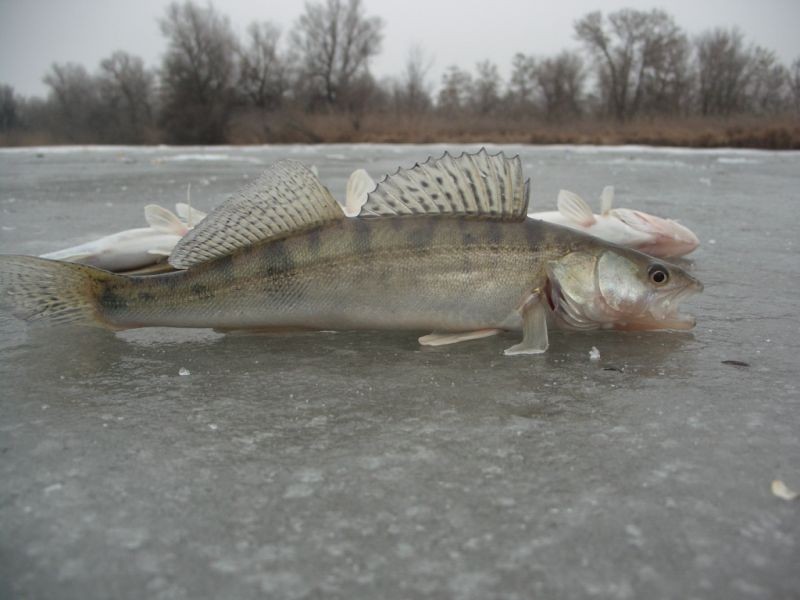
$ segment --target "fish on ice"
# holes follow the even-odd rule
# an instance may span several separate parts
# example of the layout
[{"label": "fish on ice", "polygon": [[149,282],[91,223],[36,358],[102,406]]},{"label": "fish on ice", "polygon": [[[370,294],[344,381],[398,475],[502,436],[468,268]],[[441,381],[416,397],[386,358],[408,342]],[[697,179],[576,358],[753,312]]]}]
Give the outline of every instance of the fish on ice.
[{"label": "fish on ice", "polygon": [[383,329],[433,332],[418,339],[423,345],[442,345],[486,337],[505,331],[521,332],[521,340],[506,350],[506,354],[534,354],[546,351],[550,323],[577,330],[606,329],[634,330],[653,329],[689,330],[695,319],[678,311],[683,300],[703,289],[701,284],[681,268],[568,228],[527,218],[529,181],[524,181],[520,159],[481,152],[454,157],[448,154],[385,177],[369,194],[357,218],[346,218],[338,203],[313,173],[297,161],[285,160],[273,164],[261,177],[222,204],[179,242],[168,259],[177,272],[148,276],[125,276],[82,265],[24,256],[0,256],[0,296],[18,318],[90,325],[115,330],[150,326],[209,327],[222,331],[257,331]]},{"label": "fish on ice", "polygon": [[[528,217],[576,229],[610,242],[635,249],[657,257],[666,258],[679,257],[689,253],[698,247],[699,241],[695,234],[688,228],[673,220],[659,217],[640,211],[622,208],[613,209],[614,187],[606,186],[601,197],[601,214],[594,214],[588,204],[575,193],[565,190],[560,191],[557,200],[557,211],[529,212]],[[365,170],[359,169],[352,173],[347,183],[346,198],[343,210],[348,217],[358,216],[370,192],[375,189],[376,184]]]},{"label": "fish on ice", "polygon": [[176,203],[176,210],[178,215],[161,206],[154,204],[147,205],[144,210],[148,227],[130,229],[119,232],[79,245],[41,255],[42,258],[79,263],[115,272],[140,269],[166,259],[181,238],[206,216],[203,212],[193,208],[187,203]]},{"label": "fish on ice", "polygon": [[588,204],[578,194],[565,190],[560,190],[557,200],[557,211],[535,212],[528,213],[529,217],[572,228],[614,243],[638,250],[656,257],[665,258],[681,257],[691,252],[699,246],[699,239],[690,229],[674,220],[659,217],[640,211],[623,208],[612,208],[615,189],[611,186],[605,186],[601,196],[601,214],[594,214]]}]

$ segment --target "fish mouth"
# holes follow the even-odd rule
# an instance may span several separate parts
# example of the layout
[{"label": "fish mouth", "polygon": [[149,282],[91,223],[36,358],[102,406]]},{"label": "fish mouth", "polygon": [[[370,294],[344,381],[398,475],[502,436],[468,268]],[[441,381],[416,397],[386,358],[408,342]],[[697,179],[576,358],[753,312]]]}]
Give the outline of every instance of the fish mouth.
[{"label": "fish mouth", "polygon": [[680,304],[686,299],[703,291],[703,284],[696,280],[692,280],[690,284],[665,293],[661,293],[659,297],[653,300],[644,313],[628,319],[623,315],[611,325],[613,329],[633,331],[650,330],[661,330],[684,331],[693,329],[696,325],[696,319],[693,315],[679,312]]}]

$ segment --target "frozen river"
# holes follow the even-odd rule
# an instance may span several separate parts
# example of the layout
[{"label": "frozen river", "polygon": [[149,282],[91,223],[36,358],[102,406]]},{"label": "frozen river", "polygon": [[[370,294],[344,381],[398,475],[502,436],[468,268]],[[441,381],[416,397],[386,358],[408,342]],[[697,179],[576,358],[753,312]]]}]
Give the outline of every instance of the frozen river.
[{"label": "frozen river", "polygon": [[[769,491],[773,478],[800,489],[800,235],[800,153],[507,146],[496,148],[521,156],[536,208],[552,209],[559,187],[576,191],[596,206],[603,185],[615,184],[617,204],[679,219],[696,231],[703,245],[690,257],[706,291],[686,304],[699,323],[693,333],[553,333],[546,356],[503,357],[515,334],[439,348],[419,348],[414,334],[378,332],[311,333],[284,337],[228,337],[204,330],[151,329],[112,334],[93,330],[35,329],[0,313],[0,597],[81,599],[312,598],[796,598],[800,587],[800,501],[782,501]],[[277,159],[292,157],[314,166],[336,197],[343,198],[346,177],[359,166],[376,176],[458,147],[389,145],[226,148],[0,149],[0,253],[40,254],[125,228],[144,226],[142,206],[182,201],[191,182],[193,206],[208,210]],[[600,350],[600,361],[588,360],[592,345]]]}]

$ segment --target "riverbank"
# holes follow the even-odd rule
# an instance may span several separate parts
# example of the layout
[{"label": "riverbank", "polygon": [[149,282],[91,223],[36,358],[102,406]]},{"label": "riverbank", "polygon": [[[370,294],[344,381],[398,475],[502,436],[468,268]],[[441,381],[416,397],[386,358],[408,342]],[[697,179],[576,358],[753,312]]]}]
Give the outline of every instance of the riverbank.
[{"label": "riverbank", "polygon": [[[715,118],[707,117],[665,118],[644,118],[623,122],[614,120],[586,118],[560,123],[546,122],[535,118],[462,115],[449,116],[433,113],[418,115],[396,115],[392,113],[375,113],[359,115],[325,114],[312,115],[285,111],[276,113],[237,115],[231,120],[225,142],[234,145],[266,144],[369,143],[489,143],[607,145],[636,145],[699,148],[746,148],[779,150],[800,149],[800,116]],[[40,146],[66,144],[126,143],[126,140],[103,140],[94,138],[91,133],[67,138],[42,131],[24,131],[0,135],[0,146]],[[168,143],[160,131],[151,131],[145,141],[150,144]]]}]

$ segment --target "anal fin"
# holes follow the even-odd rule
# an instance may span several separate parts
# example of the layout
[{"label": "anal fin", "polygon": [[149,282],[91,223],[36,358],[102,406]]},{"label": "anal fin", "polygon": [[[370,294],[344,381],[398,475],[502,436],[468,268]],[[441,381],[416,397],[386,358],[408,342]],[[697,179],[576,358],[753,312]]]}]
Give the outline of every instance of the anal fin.
[{"label": "anal fin", "polygon": [[523,341],[505,350],[504,355],[535,354],[545,353],[549,345],[547,323],[547,303],[543,294],[537,290],[533,292],[523,304],[520,310],[523,324]]},{"label": "anal fin", "polygon": [[468,332],[446,333],[440,333],[434,332],[430,334],[420,337],[418,341],[421,345],[432,346],[439,346],[453,344],[460,342],[484,338],[500,333],[501,329],[482,329]]}]

